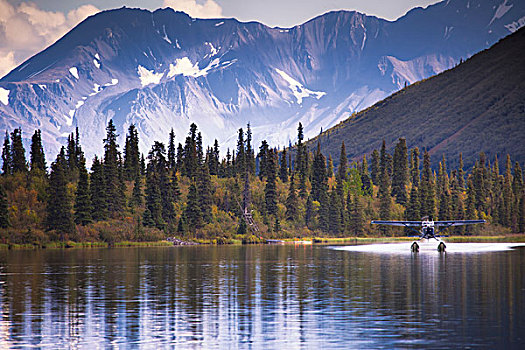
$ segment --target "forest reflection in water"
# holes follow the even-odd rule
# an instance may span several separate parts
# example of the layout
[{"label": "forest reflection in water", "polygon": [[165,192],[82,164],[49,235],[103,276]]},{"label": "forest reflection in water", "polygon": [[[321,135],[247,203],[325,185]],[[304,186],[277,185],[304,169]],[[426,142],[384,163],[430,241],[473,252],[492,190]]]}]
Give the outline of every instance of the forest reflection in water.
[{"label": "forest reflection in water", "polygon": [[460,347],[471,346],[519,348],[525,341],[525,249],[477,254],[378,254],[337,250],[324,246],[260,246],[216,246],[10,251],[0,251],[0,347],[65,347],[108,346],[124,344],[140,346],[173,345],[183,348],[282,348],[286,346],[316,348],[381,348]]}]

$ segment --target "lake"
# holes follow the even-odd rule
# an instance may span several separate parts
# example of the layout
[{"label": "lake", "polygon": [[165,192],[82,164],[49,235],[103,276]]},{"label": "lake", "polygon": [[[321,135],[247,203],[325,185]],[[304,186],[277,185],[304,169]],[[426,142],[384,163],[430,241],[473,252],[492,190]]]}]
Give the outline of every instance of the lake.
[{"label": "lake", "polygon": [[523,348],[525,344],[525,247],[503,251],[478,251],[445,253],[390,253],[385,249],[357,251],[340,250],[318,245],[260,245],[256,246],[208,246],[47,250],[25,251],[0,251],[0,348],[122,348],[240,348],[244,349],[393,348]]}]

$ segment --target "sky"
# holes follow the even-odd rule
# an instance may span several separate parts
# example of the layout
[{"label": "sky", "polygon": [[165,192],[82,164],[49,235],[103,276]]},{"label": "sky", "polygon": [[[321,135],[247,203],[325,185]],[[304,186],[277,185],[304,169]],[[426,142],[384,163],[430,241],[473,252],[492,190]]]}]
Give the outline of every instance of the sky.
[{"label": "sky", "polygon": [[196,18],[208,18],[233,17],[243,21],[258,21],[272,27],[292,27],[331,10],[354,10],[389,20],[395,20],[414,7],[424,7],[440,1],[433,0],[239,0],[79,0],[0,0],[0,78],[31,56],[41,51],[56,41],[84,19],[102,10],[126,6],[154,10],[158,8],[171,7],[176,10],[183,11]]}]

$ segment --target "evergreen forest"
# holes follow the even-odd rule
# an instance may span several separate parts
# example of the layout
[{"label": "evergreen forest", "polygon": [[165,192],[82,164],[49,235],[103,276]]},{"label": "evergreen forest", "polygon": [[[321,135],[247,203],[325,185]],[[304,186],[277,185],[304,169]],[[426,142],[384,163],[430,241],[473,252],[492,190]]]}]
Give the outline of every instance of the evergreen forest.
[{"label": "evergreen forest", "polygon": [[177,143],[173,129],[167,136],[167,143],[155,141],[147,155],[140,154],[138,132],[134,124],[128,128],[123,147],[117,143],[118,135],[113,122],[109,121],[103,143],[104,153],[93,158],[88,171],[78,131],[70,135],[54,161],[48,166],[44,152],[40,130],[34,131],[27,160],[20,128],[5,134],[2,151],[2,174],[0,178],[0,243],[45,246],[51,242],[105,242],[111,244],[124,241],[149,242],[174,237],[186,241],[212,242],[220,244],[236,242],[255,243],[271,238],[399,236],[407,236],[406,230],[372,226],[369,220],[419,220],[426,215],[437,220],[460,219],[486,219],[490,224],[450,229],[450,233],[458,235],[525,233],[525,190],[521,166],[508,155],[500,161],[497,157],[489,160],[482,152],[472,169],[464,169],[461,152],[453,162],[460,165],[452,170],[444,157],[440,159],[438,168],[434,170],[428,151],[416,148],[408,149],[405,138],[399,138],[391,155],[384,145],[359,161],[349,163],[344,141],[340,145],[339,158],[335,161],[324,156],[319,145],[312,153],[304,142],[303,128],[299,123],[296,145],[282,149],[274,148],[264,140],[258,148],[253,146],[250,125],[238,131],[237,148],[221,150],[218,142],[205,148],[198,127],[192,123],[183,143]]}]

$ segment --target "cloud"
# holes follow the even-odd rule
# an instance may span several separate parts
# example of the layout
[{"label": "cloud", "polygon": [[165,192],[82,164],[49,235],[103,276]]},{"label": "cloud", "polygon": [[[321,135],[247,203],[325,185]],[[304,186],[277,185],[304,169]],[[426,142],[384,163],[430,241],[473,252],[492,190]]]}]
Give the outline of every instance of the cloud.
[{"label": "cloud", "polygon": [[186,13],[195,18],[218,18],[223,17],[222,12],[222,8],[218,3],[213,0],[206,0],[201,3],[196,0],[164,0],[164,7],[170,7],[178,11],[182,11]]},{"label": "cloud", "polygon": [[2,77],[22,62],[28,58],[44,49],[56,41],[84,19],[89,16],[99,12],[99,9],[91,5],[84,5],[72,10],[67,13],[47,11],[40,9],[34,2],[22,2],[16,7],[12,5],[6,0],[0,0],[0,77]]}]

